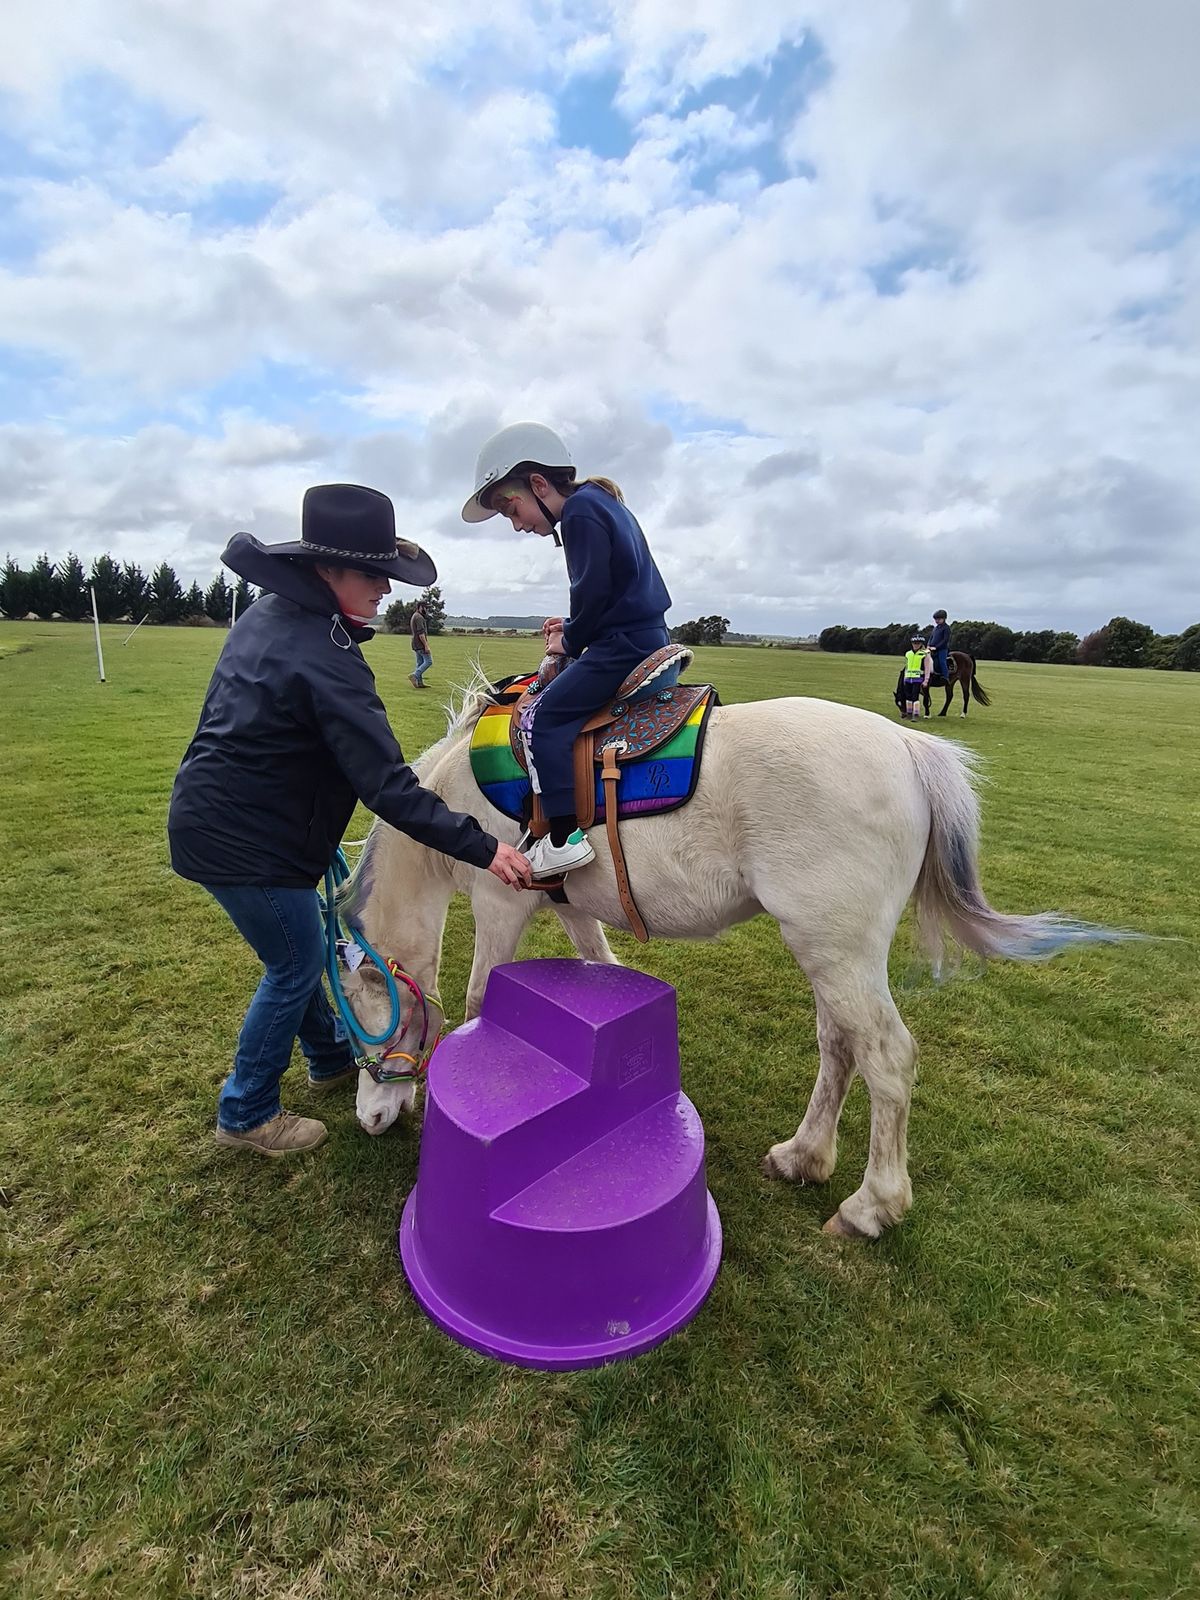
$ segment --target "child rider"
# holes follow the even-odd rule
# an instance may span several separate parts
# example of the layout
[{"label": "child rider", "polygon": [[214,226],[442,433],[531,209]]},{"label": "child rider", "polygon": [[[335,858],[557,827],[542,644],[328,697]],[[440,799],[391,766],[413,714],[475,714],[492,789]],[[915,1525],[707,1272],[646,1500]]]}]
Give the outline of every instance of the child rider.
[{"label": "child rider", "polygon": [[570,584],[569,616],[547,619],[543,627],[548,654],[565,654],[570,664],[541,691],[531,737],[531,776],[549,823],[549,833],[526,852],[534,877],[551,877],[593,861],[594,849],[577,822],[572,755],[574,742],[585,721],[612,697],[621,683],[644,658],[670,642],[664,616],[672,601],[639,525],[625,505],[619,488],[607,478],[588,478],[578,482],[568,448],[552,429],[537,423],[518,423],[502,429],[484,444],[478,456],[474,490],[461,511],[464,521],[475,524],[501,513],[517,531],[562,539]]},{"label": "child rider", "polygon": [[911,640],[910,648],[905,656],[904,675],[905,716],[916,721],[920,714],[920,701],[924,683],[924,674],[926,646],[924,636],[915,633]]}]

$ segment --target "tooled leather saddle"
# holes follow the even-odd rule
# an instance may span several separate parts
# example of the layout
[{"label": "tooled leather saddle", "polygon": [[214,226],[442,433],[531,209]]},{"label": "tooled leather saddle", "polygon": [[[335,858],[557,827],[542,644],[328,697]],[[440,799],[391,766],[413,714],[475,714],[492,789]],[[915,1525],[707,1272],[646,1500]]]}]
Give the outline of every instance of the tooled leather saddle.
[{"label": "tooled leather saddle", "polygon": [[[581,828],[590,827],[597,817],[595,767],[601,767],[605,827],[621,902],[636,938],[645,943],[649,936],[632,891],[619,834],[619,789],[622,763],[639,760],[669,742],[707,700],[716,703],[716,690],[710,685],[680,685],[677,680],[693,658],[693,652],[681,645],[668,645],[648,656],[620,685],[613,700],[593,714],[584,725],[574,745],[576,812]],[[513,705],[509,734],[512,751],[522,769],[527,771],[526,738],[535,713],[538,695],[565,663],[562,658],[548,658],[541,673]],[[545,835],[549,825],[538,795],[533,795],[529,831],[534,838]],[[561,887],[562,878],[539,882],[536,887],[550,889]]]}]

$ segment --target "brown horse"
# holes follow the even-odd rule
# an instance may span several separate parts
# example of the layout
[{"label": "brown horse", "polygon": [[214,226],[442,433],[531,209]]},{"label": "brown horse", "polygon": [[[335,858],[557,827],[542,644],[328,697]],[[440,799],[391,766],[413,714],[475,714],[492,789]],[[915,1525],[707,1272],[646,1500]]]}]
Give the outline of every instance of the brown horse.
[{"label": "brown horse", "polygon": [[[930,687],[944,686],[946,690],[945,704],[938,715],[945,718],[953,699],[955,685],[961,685],[963,706],[960,716],[966,717],[971,696],[982,706],[990,705],[990,698],[977,678],[974,658],[963,651],[950,651],[948,655],[950,670],[948,677],[944,678],[935,672],[922,692],[925,717],[930,716]],[[894,698],[898,707],[902,712],[904,705],[903,684],[904,675],[901,669]]]}]

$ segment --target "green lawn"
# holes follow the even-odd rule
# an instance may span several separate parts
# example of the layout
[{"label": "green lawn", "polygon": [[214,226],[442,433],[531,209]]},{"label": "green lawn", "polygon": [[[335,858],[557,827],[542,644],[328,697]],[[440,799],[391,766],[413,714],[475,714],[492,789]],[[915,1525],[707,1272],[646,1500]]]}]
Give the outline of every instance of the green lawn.
[{"label": "green lawn", "polygon": [[[992,902],[1009,911],[1052,908],[1173,938],[1069,955],[1046,967],[999,966],[939,989],[919,979],[903,935],[892,962],[901,1008],[923,1051],[910,1133],[914,1211],[875,1247],[829,1240],[819,1225],[858,1183],[866,1154],[867,1098],[857,1085],[845,1110],[839,1170],[826,1190],[792,1189],[759,1176],[758,1157],[798,1123],[816,1066],[811,995],[770,923],[759,920],[710,945],[614,946],[679,989],[685,1086],[706,1121],[710,1183],[725,1221],[726,1258],[710,1302],[685,1333],[635,1362],[571,1376],[517,1372],[456,1348],[416,1311],[394,1257],[397,1212],[415,1176],[419,1139],[411,1124],[376,1142],[357,1131],[350,1097],[328,1112],[332,1137],[317,1155],[288,1165],[217,1150],[210,1137],[214,1100],[255,975],[253,959],[204,893],[169,873],[163,832],[166,799],[222,636],[206,630],[105,629],[107,685],[97,684],[91,628],[17,623],[0,627],[4,946],[0,1051],[0,1327],[0,1594],[7,1596],[687,1597],[1167,1597],[1200,1593],[1197,1156],[1200,1145],[1194,940],[1200,921],[1200,833],[1195,814],[1200,676],[983,664],[992,707],[927,725],[987,754],[983,875]],[[699,654],[726,701],[807,692],[891,712],[892,660],[729,648]],[[407,641],[383,637],[368,648],[403,744],[413,755],[441,732],[440,694],[411,691]],[[526,641],[435,641],[434,689],[462,677],[474,649],[497,677],[532,662]],[[470,915],[456,902],[447,939],[444,994],[460,1015],[469,961]],[[541,917],[524,953],[567,953],[556,925]],[[315,1110],[298,1072],[285,1103]]]}]

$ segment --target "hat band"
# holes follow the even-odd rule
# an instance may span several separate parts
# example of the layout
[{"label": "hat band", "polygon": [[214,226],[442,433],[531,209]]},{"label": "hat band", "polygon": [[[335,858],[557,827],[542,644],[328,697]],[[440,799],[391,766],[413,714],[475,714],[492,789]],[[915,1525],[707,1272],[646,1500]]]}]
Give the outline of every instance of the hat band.
[{"label": "hat band", "polygon": [[405,555],[412,559],[418,552],[417,547],[404,541],[397,540],[393,548],[379,552],[338,549],[303,539],[299,540],[300,548],[331,556],[339,556],[351,559],[385,561],[396,559],[399,555]]}]

